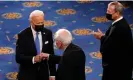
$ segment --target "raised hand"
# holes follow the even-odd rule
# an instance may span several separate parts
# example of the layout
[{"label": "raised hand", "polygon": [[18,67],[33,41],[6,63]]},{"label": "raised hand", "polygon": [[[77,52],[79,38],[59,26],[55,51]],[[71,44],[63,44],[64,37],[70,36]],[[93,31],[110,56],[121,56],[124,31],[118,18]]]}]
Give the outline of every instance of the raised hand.
[{"label": "raised hand", "polygon": [[93,34],[95,38],[100,40],[103,35],[104,35],[100,29],[99,28],[97,32],[93,32]]}]

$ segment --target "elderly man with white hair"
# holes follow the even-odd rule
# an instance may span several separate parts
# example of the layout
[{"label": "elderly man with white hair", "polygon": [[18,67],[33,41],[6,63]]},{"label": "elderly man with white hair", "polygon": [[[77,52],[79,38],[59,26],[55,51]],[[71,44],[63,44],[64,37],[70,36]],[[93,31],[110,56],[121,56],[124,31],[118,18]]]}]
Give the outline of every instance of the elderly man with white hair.
[{"label": "elderly man with white hair", "polygon": [[44,15],[43,11],[37,10],[35,10],[30,14],[29,19],[30,23],[30,27],[27,28],[18,34],[18,39],[16,45],[16,61],[19,65],[20,63],[18,75],[18,80],[54,80],[55,78],[55,73],[56,71],[55,64],[50,63],[47,59],[44,60],[41,55],[44,53],[54,54],[53,46],[53,42],[52,33],[51,31],[45,28],[44,27]]},{"label": "elderly man with white hair", "polygon": [[62,50],[65,52],[61,55],[63,56],[59,56],[50,54],[45,54],[47,53],[43,54],[44,59],[45,58],[48,58],[49,62],[57,64],[59,64],[58,67],[56,76],[56,80],[85,80],[85,55],[82,49],[78,46],[73,44],[72,41],[72,36],[70,32],[68,30],[64,29],[59,29],[55,34],[54,38],[55,40],[55,44],[57,48]]}]

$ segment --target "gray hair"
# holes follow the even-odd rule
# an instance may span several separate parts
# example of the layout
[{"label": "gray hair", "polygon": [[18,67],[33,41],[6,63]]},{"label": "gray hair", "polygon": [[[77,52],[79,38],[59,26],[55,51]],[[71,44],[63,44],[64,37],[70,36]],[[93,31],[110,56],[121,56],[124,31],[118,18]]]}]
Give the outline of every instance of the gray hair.
[{"label": "gray hair", "polygon": [[30,21],[33,17],[42,15],[43,17],[44,15],[43,11],[39,10],[35,10],[31,12],[29,18]]},{"label": "gray hair", "polygon": [[72,41],[72,34],[66,29],[60,29],[55,33],[54,38],[56,40],[62,41],[61,42],[65,45],[69,45]]},{"label": "gray hair", "polygon": [[110,2],[108,6],[114,6],[115,7],[115,11],[118,11],[120,14],[121,16],[123,14],[123,10],[124,8],[122,4],[116,1],[114,2]]}]

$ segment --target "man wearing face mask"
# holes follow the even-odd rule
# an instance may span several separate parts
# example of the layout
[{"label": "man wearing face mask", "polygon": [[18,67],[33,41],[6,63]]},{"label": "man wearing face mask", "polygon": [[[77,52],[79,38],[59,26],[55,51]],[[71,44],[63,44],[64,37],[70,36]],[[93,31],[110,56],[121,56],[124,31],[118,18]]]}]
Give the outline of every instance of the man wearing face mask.
[{"label": "man wearing face mask", "polygon": [[98,29],[98,32],[95,32],[93,33],[95,37],[101,41],[100,51],[102,55],[102,59],[103,73],[102,80],[131,80],[132,74],[132,55],[133,53],[132,48],[133,50],[132,43],[132,35],[131,30],[127,22],[123,17],[122,15],[123,9],[123,5],[121,3],[117,2],[110,2],[108,5],[106,16],[107,19],[113,21],[113,22],[109,28],[106,32],[105,35]]},{"label": "man wearing face mask", "polygon": [[59,64],[58,67],[56,76],[56,80],[85,80],[85,55],[82,49],[78,46],[72,43],[72,36],[70,32],[68,30],[64,29],[59,29],[55,34],[54,38],[55,40],[55,44],[57,48],[63,50],[64,52],[62,56],[53,55],[44,53],[44,54],[41,55],[45,58],[49,58],[47,59],[52,63]]},{"label": "man wearing face mask", "polygon": [[19,65],[18,80],[54,80],[56,70],[55,66],[56,65],[51,63],[45,59],[43,59],[41,55],[44,53],[54,54],[53,46],[53,42],[52,33],[51,31],[45,28],[44,27],[44,13],[42,11],[38,10],[34,10],[30,15],[29,17],[30,23],[30,27],[27,28],[18,34],[18,39],[16,45],[16,61]]}]

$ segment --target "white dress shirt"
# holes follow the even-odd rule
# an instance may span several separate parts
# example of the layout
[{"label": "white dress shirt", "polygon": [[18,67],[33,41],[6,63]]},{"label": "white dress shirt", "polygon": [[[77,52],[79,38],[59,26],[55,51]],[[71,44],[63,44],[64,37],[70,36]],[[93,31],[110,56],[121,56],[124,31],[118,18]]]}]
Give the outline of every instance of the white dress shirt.
[{"label": "white dress shirt", "polygon": [[[38,34],[40,45],[40,53],[42,50],[42,36],[41,32],[38,32]],[[31,28],[34,40],[35,42],[36,37],[36,33],[37,33],[32,27],[31,25]]]},{"label": "white dress shirt", "polygon": [[[42,50],[42,45],[43,47],[42,42],[42,36],[41,32],[37,32],[40,33],[38,35],[40,46],[40,53]],[[36,37],[36,33],[37,33],[32,27],[31,25],[31,28],[34,40],[35,42]],[[32,63],[35,64],[34,57],[32,59]]]}]

